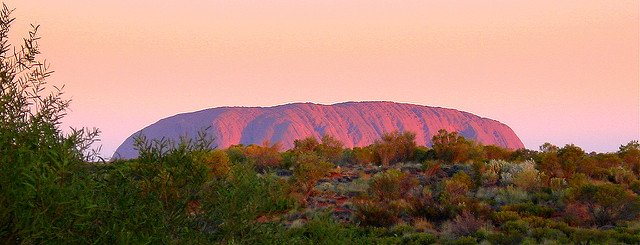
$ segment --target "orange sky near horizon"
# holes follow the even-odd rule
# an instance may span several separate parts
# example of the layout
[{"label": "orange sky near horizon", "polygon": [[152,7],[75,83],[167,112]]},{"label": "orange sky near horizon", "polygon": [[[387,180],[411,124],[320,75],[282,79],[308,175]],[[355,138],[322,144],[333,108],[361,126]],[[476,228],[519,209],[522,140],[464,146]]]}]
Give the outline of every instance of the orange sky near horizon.
[{"label": "orange sky near horizon", "polygon": [[34,1],[4,1],[14,12],[16,20],[10,35],[16,40],[26,35],[29,23],[40,24],[42,56],[50,62],[55,73],[51,79],[54,84],[66,84],[65,92],[74,100],[64,125],[97,127],[102,130],[103,156],[109,156],[126,137],[145,126],[174,114],[221,106],[270,106],[293,102],[310,102],[326,104],[348,101],[384,100],[458,109],[501,121],[512,128],[528,148],[535,149],[546,141],[560,146],[573,142],[587,151],[615,151],[621,144],[640,139],[640,52],[639,1],[488,1],[326,1],[245,1],[241,3],[226,1],[134,1]]}]

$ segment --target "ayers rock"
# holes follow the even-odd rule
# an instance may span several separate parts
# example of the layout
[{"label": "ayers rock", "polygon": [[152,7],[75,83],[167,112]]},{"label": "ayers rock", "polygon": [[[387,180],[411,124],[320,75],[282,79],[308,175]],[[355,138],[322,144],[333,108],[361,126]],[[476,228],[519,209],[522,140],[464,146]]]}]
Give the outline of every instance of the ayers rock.
[{"label": "ayers rock", "polygon": [[134,158],[138,155],[133,146],[134,137],[142,133],[149,139],[166,137],[176,139],[182,136],[194,137],[198,131],[208,127],[215,138],[215,144],[222,149],[235,144],[260,144],[265,140],[281,143],[284,149],[292,149],[294,140],[312,136],[319,138],[325,134],[331,135],[343,142],[346,147],[363,146],[371,144],[385,132],[400,131],[415,131],[417,144],[431,146],[431,137],[441,129],[458,132],[466,138],[485,144],[490,144],[512,149],[524,148],[523,144],[513,130],[506,125],[495,120],[480,117],[473,114],[452,109],[391,102],[348,102],[330,105],[308,103],[298,103],[267,107],[223,107],[207,109],[195,112],[180,114],[163,119],[131,135],[118,148],[112,158]]}]

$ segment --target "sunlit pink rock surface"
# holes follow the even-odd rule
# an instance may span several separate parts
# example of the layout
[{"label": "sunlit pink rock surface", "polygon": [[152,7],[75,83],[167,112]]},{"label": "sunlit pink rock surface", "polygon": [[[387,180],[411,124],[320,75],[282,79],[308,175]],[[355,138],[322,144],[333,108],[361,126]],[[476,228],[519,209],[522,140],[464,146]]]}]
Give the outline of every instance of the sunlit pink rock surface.
[{"label": "sunlit pink rock surface", "polygon": [[222,107],[175,115],[161,120],[135,133],[124,141],[117,150],[113,158],[134,158],[138,155],[133,146],[135,136],[141,133],[150,139],[163,137],[177,139],[181,136],[193,137],[200,130],[209,127],[209,133],[216,137],[215,143],[220,149],[236,144],[260,144],[264,141],[280,142],[285,150],[291,148],[294,140],[312,136],[319,138],[325,134],[331,135],[343,142],[346,147],[363,146],[371,144],[385,132],[400,131],[411,131],[416,133],[416,140],[419,145],[431,146],[431,138],[440,129],[458,132],[466,138],[478,141],[483,144],[490,144],[512,149],[524,148],[523,144],[513,130],[506,125],[495,120],[480,117],[473,114],[452,109],[391,102],[348,102],[330,105],[324,105],[308,103],[299,103],[268,107]]}]

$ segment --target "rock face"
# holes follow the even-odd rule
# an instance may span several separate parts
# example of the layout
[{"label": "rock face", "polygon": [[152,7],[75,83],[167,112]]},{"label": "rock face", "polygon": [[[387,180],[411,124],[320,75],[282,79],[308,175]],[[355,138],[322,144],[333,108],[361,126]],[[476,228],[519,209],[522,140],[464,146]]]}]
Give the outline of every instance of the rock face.
[{"label": "rock face", "polygon": [[458,132],[466,138],[471,139],[483,144],[490,144],[512,149],[524,148],[523,143],[508,126],[495,120],[484,118],[465,112],[452,109],[391,102],[348,102],[330,105],[324,105],[308,103],[296,103],[264,108],[260,107],[222,107],[175,115],[161,120],[133,134],[119,146],[113,157],[126,159],[138,157],[133,147],[134,137],[142,133],[149,139],[159,138],[163,137],[177,139],[181,136],[194,137],[198,131],[209,127],[210,133],[215,136],[215,143],[220,149],[236,144],[260,144],[264,141],[280,142],[285,150],[293,147],[293,140],[313,136],[318,138],[327,133],[341,141],[346,147],[365,146],[371,144],[384,133],[395,131],[411,131],[416,133],[416,144],[431,146],[431,137],[441,129]]}]

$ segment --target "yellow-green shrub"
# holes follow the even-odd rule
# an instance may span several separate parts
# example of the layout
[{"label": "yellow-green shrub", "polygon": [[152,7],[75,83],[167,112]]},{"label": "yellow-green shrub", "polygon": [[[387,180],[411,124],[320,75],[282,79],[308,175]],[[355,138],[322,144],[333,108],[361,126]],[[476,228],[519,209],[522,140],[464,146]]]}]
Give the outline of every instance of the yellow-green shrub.
[{"label": "yellow-green shrub", "polygon": [[206,165],[209,169],[209,176],[213,178],[223,178],[229,175],[231,166],[231,162],[228,155],[225,151],[219,150],[213,150],[203,154],[201,158],[202,163]]}]

